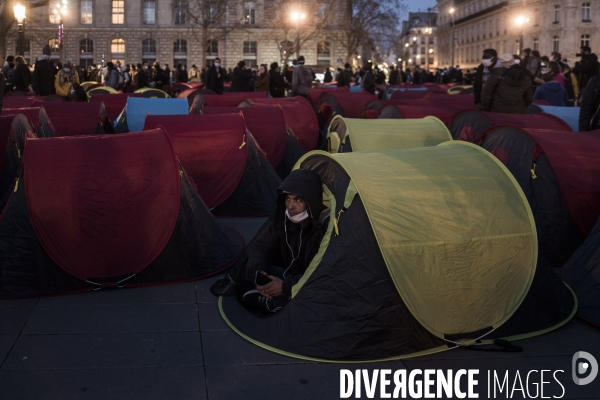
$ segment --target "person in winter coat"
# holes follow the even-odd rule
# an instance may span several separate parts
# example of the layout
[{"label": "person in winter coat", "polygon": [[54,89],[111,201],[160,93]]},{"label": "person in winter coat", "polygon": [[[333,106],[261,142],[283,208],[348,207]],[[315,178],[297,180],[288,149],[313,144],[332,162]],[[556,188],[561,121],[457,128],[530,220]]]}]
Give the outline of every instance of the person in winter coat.
[{"label": "person in winter coat", "polygon": [[66,60],[62,68],[57,72],[55,79],[55,89],[57,94],[66,98],[69,100],[74,100],[76,97],[75,90],[73,84],[79,84],[79,78],[71,60]]},{"label": "person in winter coat", "polygon": [[337,87],[350,87],[352,83],[353,79],[353,73],[351,67],[349,63],[345,63],[344,70],[341,72],[337,82]]},{"label": "person in winter coat", "polygon": [[370,93],[374,94],[375,92],[375,78],[372,67],[372,63],[368,63],[362,68],[365,72],[365,74],[361,83],[362,89]]},{"label": "person in winter coat", "polygon": [[216,58],[214,61],[212,66],[207,70],[206,75],[206,88],[213,91],[217,94],[222,94],[224,87],[224,80],[226,72],[224,68],[221,67],[220,62],[221,62],[220,58]]},{"label": "person in winter coat", "polygon": [[195,64],[193,64],[188,73],[188,78],[189,82],[200,82],[200,72],[198,68]]},{"label": "person in winter coat", "polygon": [[503,113],[526,114],[528,106],[532,103],[532,82],[525,72],[519,66],[514,64],[514,57],[510,54],[504,54],[499,58],[500,68],[493,69],[491,74],[486,81],[481,94],[482,104],[482,110]]},{"label": "person in winter coat", "polygon": [[55,77],[57,74],[57,70],[50,59],[51,50],[49,45],[45,45],[43,49],[43,55],[36,60],[32,77],[32,87],[35,93],[40,96],[47,96],[56,93],[55,81]]},{"label": "person in winter coat", "polygon": [[305,67],[305,60],[304,56],[298,56],[297,64],[293,71],[292,80],[292,96],[300,96],[304,97],[308,99],[308,92],[312,86],[312,75],[309,69]]},{"label": "person in winter coat", "polygon": [[178,64],[178,67],[176,73],[176,82],[182,82],[187,83],[188,81],[188,73],[185,67],[186,66],[182,64]]},{"label": "person in winter coat", "polygon": [[485,83],[490,75],[492,70],[496,68],[500,67],[496,50],[491,48],[483,50],[482,63],[477,67],[473,84],[474,94],[474,102],[478,108],[482,108],[481,103],[482,103],[481,96],[482,91]]},{"label": "person in winter coat", "polygon": [[232,77],[231,92],[248,92],[253,91],[253,87],[250,87],[250,81],[254,78],[251,70],[246,68],[246,65],[244,61],[239,61],[236,67],[233,71]]},{"label": "person in winter coat", "polygon": [[324,72],[324,83],[329,83],[333,81],[333,76],[329,67],[328,66]]},{"label": "person in winter coat", "polygon": [[563,85],[553,79],[553,74],[550,72],[543,75],[542,78],[545,84],[538,86],[533,96],[533,100],[542,100],[547,102],[553,106],[566,106],[568,98],[566,90]]},{"label": "person in winter coat", "polygon": [[5,78],[5,86],[3,94],[12,91],[13,87],[14,76],[15,62],[15,57],[11,55],[6,57],[6,60],[2,68],[2,72]]},{"label": "person in winter coat", "polygon": [[5,88],[6,82],[4,75],[1,71],[0,74],[0,114],[1,114],[3,106],[3,101]]},{"label": "person in winter coat", "polygon": [[248,247],[248,256],[243,274],[247,281],[254,282],[265,276],[271,281],[256,285],[256,290],[249,291],[248,296],[244,296],[244,301],[253,300],[256,305],[262,305],[266,313],[277,311],[291,299],[291,289],[301,278],[319,249],[323,235],[320,217],[323,208],[321,179],[317,173],[308,169],[299,169],[292,172],[281,184],[278,189],[277,209],[269,218],[270,226],[259,233]]},{"label": "person in winter coat", "polygon": [[269,84],[270,80],[269,75],[267,71],[267,67],[265,64],[261,64],[259,68],[257,76],[254,83],[255,90],[258,92],[264,92],[269,93]]},{"label": "person in winter coat", "polygon": [[13,81],[14,89],[19,91],[30,92],[29,86],[30,88],[32,74],[26,61],[22,56],[17,56],[15,59],[16,66],[13,75]]},{"label": "person in winter coat", "polygon": [[107,61],[107,76],[106,80],[105,85],[117,90],[119,89],[119,73],[113,63],[109,61],[108,63]]},{"label": "person in winter coat", "polygon": [[582,95],[580,103],[579,126],[579,131],[588,131],[600,129],[600,76],[595,76],[590,79]]},{"label": "person in winter coat", "polygon": [[285,97],[285,91],[287,84],[285,78],[281,75],[279,66],[277,62],[273,62],[270,66],[269,75],[269,91],[272,97],[277,98],[281,98]]},{"label": "person in winter coat", "polygon": [[585,87],[590,79],[595,76],[599,75],[600,71],[600,64],[597,55],[591,52],[591,48],[587,46],[580,47],[581,55],[581,61],[576,63],[574,68],[570,72],[577,74],[579,78],[579,86],[581,93]]}]

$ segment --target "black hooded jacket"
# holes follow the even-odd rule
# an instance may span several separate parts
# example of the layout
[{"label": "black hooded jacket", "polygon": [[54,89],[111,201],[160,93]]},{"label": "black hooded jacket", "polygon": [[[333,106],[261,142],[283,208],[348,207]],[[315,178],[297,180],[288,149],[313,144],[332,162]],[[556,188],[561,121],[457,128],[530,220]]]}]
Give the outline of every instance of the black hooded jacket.
[{"label": "black hooded jacket", "polygon": [[579,75],[579,85],[581,89],[585,88],[588,82],[591,78],[600,74],[600,64],[597,55],[593,53],[585,56],[581,59],[580,63],[573,68],[571,72],[575,73]]},{"label": "black hooded jacket", "polygon": [[[270,266],[283,267],[286,271],[282,289],[283,293],[287,297],[291,296],[291,289],[301,278],[319,249],[323,233],[319,219],[323,208],[321,179],[316,172],[306,169],[300,169],[292,172],[282,183],[278,189],[279,193],[277,204],[277,211],[269,217],[270,226],[256,237],[248,250],[248,259],[245,269],[245,278],[253,282],[255,271],[264,271]],[[285,201],[286,193],[292,193],[304,199],[308,204],[309,218],[300,224],[293,223],[285,215]]]},{"label": "black hooded jacket", "polygon": [[510,68],[494,68],[485,83],[481,94],[482,100],[482,110],[503,113],[520,114],[526,114],[528,106],[532,103],[533,99],[532,81],[526,72],[517,65],[515,65]]}]

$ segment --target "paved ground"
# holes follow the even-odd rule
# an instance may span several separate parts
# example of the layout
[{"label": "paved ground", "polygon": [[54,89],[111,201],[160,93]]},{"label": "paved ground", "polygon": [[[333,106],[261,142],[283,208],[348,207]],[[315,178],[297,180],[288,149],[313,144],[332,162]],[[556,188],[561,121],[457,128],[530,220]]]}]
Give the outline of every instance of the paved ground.
[{"label": "paved ground", "polygon": [[[566,399],[600,399],[600,377],[587,386],[576,386],[571,378],[571,358],[576,351],[585,350],[600,359],[600,329],[576,319],[561,329],[546,335],[519,342],[525,352],[511,353],[456,350],[425,357],[386,363],[351,365],[310,363],[272,353],[250,344],[228,328],[219,315],[215,299],[208,289],[216,278],[188,283],[147,288],[110,290],[78,295],[0,302],[0,400],[27,399],[199,399],[222,400],[251,399],[340,399],[340,369],[401,369],[480,369],[479,398],[507,398],[506,390],[501,394],[487,394],[487,370],[493,370],[503,377],[508,370],[511,389],[519,370],[524,387],[529,370],[565,370],[556,375],[564,390],[556,382],[550,372],[544,376],[544,396],[561,396]],[[262,219],[227,221],[250,239],[261,225]],[[536,372],[529,375],[529,397],[516,390],[511,397],[517,399],[534,397],[542,376]],[[367,398],[363,389],[361,398]]]}]

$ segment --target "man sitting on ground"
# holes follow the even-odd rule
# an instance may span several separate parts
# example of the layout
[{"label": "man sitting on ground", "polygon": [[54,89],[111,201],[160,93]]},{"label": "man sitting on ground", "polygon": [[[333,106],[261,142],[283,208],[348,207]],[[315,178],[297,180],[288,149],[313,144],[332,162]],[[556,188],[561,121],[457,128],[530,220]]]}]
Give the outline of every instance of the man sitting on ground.
[{"label": "man sitting on ground", "polygon": [[270,227],[262,230],[248,247],[248,258],[244,274],[246,279],[256,284],[256,288],[245,293],[242,301],[249,308],[264,313],[275,312],[281,309],[291,298],[291,289],[301,278],[319,249],[322,236],[321,224],[319,220],[322,208],[322,189],[320,177],[316,172],[306,169],[301,169],[293,171],[280,186],[277,210],[269,219]]}]

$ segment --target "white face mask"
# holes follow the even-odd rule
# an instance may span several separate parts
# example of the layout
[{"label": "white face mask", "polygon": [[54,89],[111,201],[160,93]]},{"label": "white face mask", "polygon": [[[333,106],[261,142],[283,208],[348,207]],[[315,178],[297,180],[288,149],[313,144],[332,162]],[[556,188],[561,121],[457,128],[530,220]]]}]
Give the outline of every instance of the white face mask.
[{"label": "white face mask", "polygon": [[492,64],[492,59],[482,59],[482,63],[484,67],[490,67]]},{"label": "white face mask", "polygon": [[520,60],[519,59],[515,59],[514,62],[514,64],[519,65],[520,64]]},{"label": "white face mask", "polygon": [[292,216],[289,213],[287,209],[286,208],[285,214],[287,218],[291,221],[295,223],[300,223],[309,217],[307,209],[303,212],[299,214]]},{"label": "white face mask", "polygon": [[542,68],[541,71],[542,75],[547,73],[550,72],[550,69],[546,68]]},{"label": "white face mask", "polygon": [[214,63],[214,66],[218,68],[219,66],[220,68],[220,63]]},{"label": "white face mask", "polygon": [[66,72],[70,72],[70,68],[64,68],[62,69]]}]

